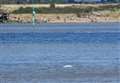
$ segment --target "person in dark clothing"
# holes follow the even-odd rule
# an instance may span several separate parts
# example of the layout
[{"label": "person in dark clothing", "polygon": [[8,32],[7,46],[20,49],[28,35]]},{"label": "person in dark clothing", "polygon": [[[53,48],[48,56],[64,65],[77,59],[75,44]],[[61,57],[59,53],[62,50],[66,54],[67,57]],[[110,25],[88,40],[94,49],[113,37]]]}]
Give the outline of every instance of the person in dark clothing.
[{"label": "person in dark clothing", "polygon": [[8,20],[8,14],[6,13],[2,13],[0,17],[0,23],[3,23]]}]

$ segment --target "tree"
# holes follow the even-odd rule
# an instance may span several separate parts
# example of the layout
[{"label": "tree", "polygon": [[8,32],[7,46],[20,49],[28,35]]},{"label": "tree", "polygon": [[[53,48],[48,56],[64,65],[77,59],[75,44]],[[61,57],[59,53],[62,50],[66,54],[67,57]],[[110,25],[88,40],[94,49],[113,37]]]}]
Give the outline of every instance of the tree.
[{"label": "tree", "polygon": [[120,0],[108,0],[108,2],[120,2]]}]

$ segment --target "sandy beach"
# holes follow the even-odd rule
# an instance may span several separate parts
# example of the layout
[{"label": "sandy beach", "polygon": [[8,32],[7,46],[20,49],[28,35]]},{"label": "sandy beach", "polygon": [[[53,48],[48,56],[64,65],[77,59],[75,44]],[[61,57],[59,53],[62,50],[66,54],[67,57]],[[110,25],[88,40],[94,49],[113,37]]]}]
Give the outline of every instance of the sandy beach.
[{"label": "sandy beach", "polygon": [[[97,12],[92,14],[88,15],[90,14],[83,16],[79,17],[75,14],[38,14],[35,16],[37,24],[38,23],[42,23],[40,22],[49,23],[87,23],[102,22],[120,22],[120,16],[119,12],[118,14],[111,14],[113,13],[109,14],[110,13],[106,14],[108,13],[104,14],[100,13],[98,14]],[[11,20],[20,22],[24,23],[28,23],[32,22],[32,14],[12,14],[10,15],[11,19],[10,17]]]}]

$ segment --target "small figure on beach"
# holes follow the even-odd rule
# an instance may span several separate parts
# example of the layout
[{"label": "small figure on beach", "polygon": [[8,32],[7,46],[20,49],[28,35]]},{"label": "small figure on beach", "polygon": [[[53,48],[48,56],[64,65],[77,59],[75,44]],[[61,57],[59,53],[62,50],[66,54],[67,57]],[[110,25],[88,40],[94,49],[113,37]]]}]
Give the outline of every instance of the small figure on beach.
[{"label": "small figure on beach", "polygon": [[5,23],[3,22],[8,21],[8,14],[3,12],[1,13],[0,14],[0,23]]}]

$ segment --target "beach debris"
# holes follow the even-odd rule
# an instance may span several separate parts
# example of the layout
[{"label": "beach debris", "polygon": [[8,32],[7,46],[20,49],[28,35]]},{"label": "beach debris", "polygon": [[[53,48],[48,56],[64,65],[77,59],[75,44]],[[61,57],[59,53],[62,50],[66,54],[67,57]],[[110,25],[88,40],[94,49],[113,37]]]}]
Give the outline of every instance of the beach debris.
[{"label": "beach debris", "polygon": [[67,68],[72,68],[74,66],[70,65],[65,65],[62,67]]}]

